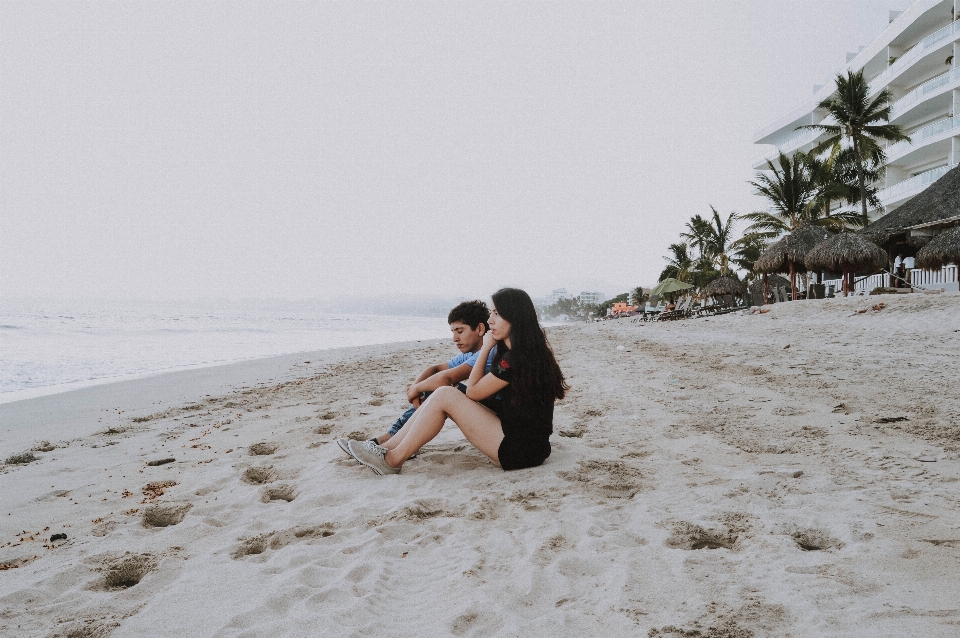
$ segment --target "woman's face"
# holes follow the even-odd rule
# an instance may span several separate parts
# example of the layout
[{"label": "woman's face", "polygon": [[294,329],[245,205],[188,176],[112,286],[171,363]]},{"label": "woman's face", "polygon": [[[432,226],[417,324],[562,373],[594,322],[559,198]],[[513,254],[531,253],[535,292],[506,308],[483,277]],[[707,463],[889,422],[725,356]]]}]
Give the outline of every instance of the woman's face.
[{"label": "woman's face", "polygon": [[496,308],[494,307],[491,312],[488,322],[492,336],[498,341],[504,342],[509,337],[511,326],[511,324],[500,316]]}]

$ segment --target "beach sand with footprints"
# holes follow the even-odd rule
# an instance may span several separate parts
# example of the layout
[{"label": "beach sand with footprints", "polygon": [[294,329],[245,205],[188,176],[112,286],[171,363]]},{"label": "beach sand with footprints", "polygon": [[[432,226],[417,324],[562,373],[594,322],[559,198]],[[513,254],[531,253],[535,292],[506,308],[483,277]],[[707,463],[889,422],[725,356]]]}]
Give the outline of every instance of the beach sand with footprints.
[{"label": "beach sand with footprints", "polygon": [[552,327],[550,337],[573,390],[556,410],[553,454],[542,467],[505,474],[472,448],[451,424],[396,476],[379,477],[343,454],[333,440],[340,436],[367,437],[384,430],[405,407],[405,386],[420,369],[453,353],[450,342],[409,343],[316,353],[145,379],[0,406],[4,459],[0,474],[0,636],[454,636],[631,635],[663,637],[960,636],[960,294],[917,294],[776,304],[764,315],[739,315],[644,325],[625,321]]}]

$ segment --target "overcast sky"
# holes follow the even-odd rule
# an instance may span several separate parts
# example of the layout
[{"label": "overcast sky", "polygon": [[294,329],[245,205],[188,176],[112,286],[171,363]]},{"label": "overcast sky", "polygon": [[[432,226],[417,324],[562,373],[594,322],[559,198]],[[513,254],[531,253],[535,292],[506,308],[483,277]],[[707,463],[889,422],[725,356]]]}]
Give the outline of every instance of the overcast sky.
[{"label": "overcast sky", "polygon": [[762,207],[750,188],[753,132],[807,98],[845,63],[845,53],[870,42],[887,25],[888,9],[904,9],[910,0],[709,1],[440,3],[386,2],[125,2],[45,3],[3,1],[0,12],[0,295],[63,298],[301,298],[397,294],[486,295],[505,284],[527,288],[536,297],[555,287],[613,293],[656,282],[666,251],[690,216],[715,206],[723,215]]}]

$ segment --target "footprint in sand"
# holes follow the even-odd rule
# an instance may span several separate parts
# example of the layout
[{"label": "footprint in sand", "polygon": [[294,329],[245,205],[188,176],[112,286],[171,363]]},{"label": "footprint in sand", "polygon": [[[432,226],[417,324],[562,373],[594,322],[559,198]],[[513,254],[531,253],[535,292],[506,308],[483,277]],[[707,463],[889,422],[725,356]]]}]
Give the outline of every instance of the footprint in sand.
[{"label": "footprint in sand", "polygon": [[162,503],[147,507],[144,512],[142,519],[144,527],[155,527],[159,528],[177,525],[182,522],[188,511],[192,508],[192,504],[188,503]]},{"label": "footprint in sand", "polygon": [[730,529],[705,529],[701,526],[686,522],[678,522],[673,527],[673,532],[666,542],[667,546],[674,548],[688,550],[715,549],[733,549],[738,539],[738,535]]},{"label": "footprint in sand", "polygon": [[604,496],[615,498],[631,498],[641,490],[642,486],[641,480],[643,476],[641,471],[621,461],[589,460],[579,462],[577,469],[572,471],[562,471],[557,473],[561,478],[576,483],[581,483]]},{"label": "footprint in sand", "polygon": [[271,455],[275,453],[279,446],[275,443],[269,442],[262,442],[253,444],[249,448],[249,452],[251,456],[267,455]]},{"label": "footprint in sand", "polygon": [[263,489],[262,502],[267,503],[277,500],[292,502],[296,497],[295,490],[293,486],[285,484],[280,484]]},{"label": "footprint in sand", "polygon": [[275,475],[272,465],[267,467],[251,467],[246,470],[243,475],[243,480],[252,484],[262,484],[272,482]]},{"label": "footprint in sand", "polygon": [[333,525],[326,524],[313,526],[299,527],[281,531],[276,531],[240,539],[240,543],[231,555],[235,559],[240,559],[246,556],[264,554],[268,549],[275,550],[280,549],[295,542],[327,538],[336,534]]},{"label": "footprint in sand", "polygon": [[817,551],[844,547],[842,542],[829,536],[825,531],[818,529],[798,529],[789,535],[800,549],[806,551]]},{"label": "footprint in sand", "polygon": [[131,588],[140,583],[143,578],[157,567],[158,561],[154,555],[147,553],[128,553],[121,556],[103,559],[103,567],[104,577],[93,587],[102,591],[113,591]]},{"label": "footprint in sand", "polygon": [[116,629],[120,626],[120,623],[115,621],[110,622],[103,619],[100,618],[96,619],[85,619],[74,622],[61,629],[57,633],[51,634],[49,638],[106,638]]}]

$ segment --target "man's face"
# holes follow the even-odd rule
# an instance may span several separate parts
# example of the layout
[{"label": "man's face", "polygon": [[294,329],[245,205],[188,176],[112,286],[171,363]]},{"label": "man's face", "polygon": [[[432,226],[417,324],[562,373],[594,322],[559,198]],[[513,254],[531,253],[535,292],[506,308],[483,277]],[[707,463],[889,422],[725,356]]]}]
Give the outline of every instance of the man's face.
[{"label": "man's face", "polygon": [[474,352],[480,349],[482,342],[483,334],[485,330],[482,323],[478,324],[477,328],[473,330],[470,326],[458,321],[454,321],[450,326],[454,342],[460,351],[464,353],[470,352]]}]

